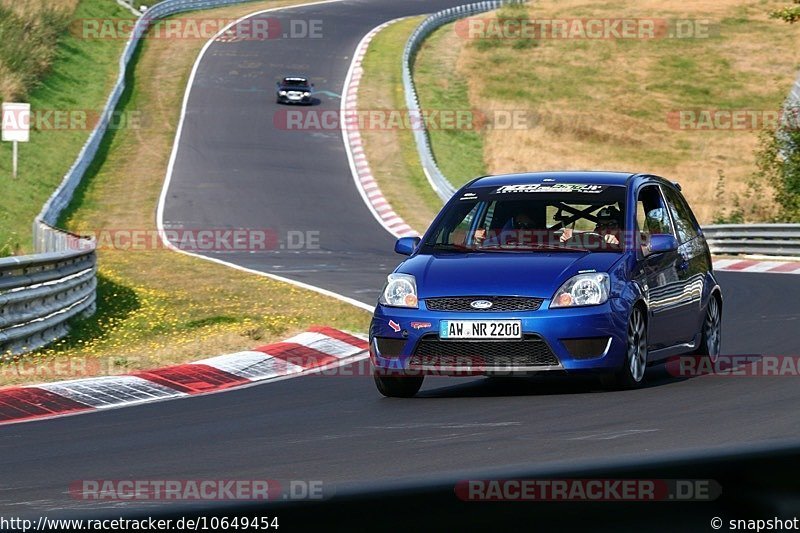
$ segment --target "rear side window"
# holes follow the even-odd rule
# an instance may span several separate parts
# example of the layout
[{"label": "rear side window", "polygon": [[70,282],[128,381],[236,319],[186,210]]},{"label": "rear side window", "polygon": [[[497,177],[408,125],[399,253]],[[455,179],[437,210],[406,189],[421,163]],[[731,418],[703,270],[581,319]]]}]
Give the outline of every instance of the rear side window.
[{"label": "rear side window", "polygon": [[673,218],[678,239],[681,244],[691,241],[698,236],[698,232],[695,219],[688,205],[683,197],[676,191],[668,187],[664,187],[663,191],[669,208]]}]

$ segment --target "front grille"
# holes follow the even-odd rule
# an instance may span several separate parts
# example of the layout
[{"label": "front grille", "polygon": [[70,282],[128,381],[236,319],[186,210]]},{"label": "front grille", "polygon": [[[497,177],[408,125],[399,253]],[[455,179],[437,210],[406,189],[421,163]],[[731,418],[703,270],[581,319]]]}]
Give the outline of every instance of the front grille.
[{"label": "front grille", "polygon": [[516,367],[559,366],[559,361],[546,342],[537,335],[525,335],[522,340],[441,340],[435,335],[425,335],[418,343],[409,363],[411,367],[489,367],[493,368]]},{"label": "front grille", "polygon": [[[539,298],[503,296],[485,297],[477,297],[449,297],[429,298],[424,300],[429,311],[434,311],[457,312],[510,312],[535,311],[539,309],[544,299]],[[492,306],[487,309],[476,309],[471,306],[471,303],[478,300],[483,300],[491,302]]]}]

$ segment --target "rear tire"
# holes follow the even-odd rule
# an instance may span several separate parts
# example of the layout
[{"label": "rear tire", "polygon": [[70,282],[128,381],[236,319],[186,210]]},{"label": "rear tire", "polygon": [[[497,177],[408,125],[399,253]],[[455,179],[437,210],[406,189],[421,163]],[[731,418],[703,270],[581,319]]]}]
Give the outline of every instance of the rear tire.
[{"label": "rear tire", "polygon": [[721,340],[721,321],[722,319],[721,306],[718,298],[714,293],[709,300],[701,331],[701,335],[700,344],[693,354],[707,357],[711,363],[716,363],[720,356]]},{"label": "rear tire", "polygon": [[424,376],[405,376],[401,375],[393,376],[382,376],[375,373],[374,378],[377,389],[383,395],[387,397],[409,398],[414,396],[419,390],[423,384]]},{"label": "rear tire", "polygon": [[601,377],[601,381],[605,388],[613,390],[621,390],[638,388],[643,384],[647,365],[647,328],[643,310],[639,307],[635,307],[632,311],[627,330],[627,345],[626,360],[622,367],[615,373]]}]

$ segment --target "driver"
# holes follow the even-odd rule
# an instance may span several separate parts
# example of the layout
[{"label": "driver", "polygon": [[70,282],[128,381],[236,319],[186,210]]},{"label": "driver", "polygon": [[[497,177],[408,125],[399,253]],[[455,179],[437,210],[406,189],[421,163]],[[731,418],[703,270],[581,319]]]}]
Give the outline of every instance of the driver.
[{"label": "driver", "polygon": [[[597,213],[597,223],[595,227],[594,232],[602,236],[604,242],[615,245],[619,245],[620,241],[619,239],[622,226],[622,214],[616,207],[610,206],[605,206]],[[572,239],[574,231],[570,228],[565,228],[560,238],[561,243]]]},{"label": "driver", "polygon": [[476,229],[473,239],[476,246],[491,245],[497,245],[515,236],[518,237],[525,234],[521,232],[528,232],[537,228],[536,222],[529,212],[523,209],[518,209],[514,214],[505,224],[501,230],[499,236],[494,236],[487,239],[487,232],[485,228],[480,228]]}]

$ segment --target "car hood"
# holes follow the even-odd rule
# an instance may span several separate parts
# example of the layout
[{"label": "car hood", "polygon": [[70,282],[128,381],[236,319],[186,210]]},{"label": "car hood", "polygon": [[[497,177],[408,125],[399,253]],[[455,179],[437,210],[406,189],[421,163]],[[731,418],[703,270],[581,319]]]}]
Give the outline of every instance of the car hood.
[{"label": "car hood", "polygon": [[545,253],[508,252],[504,253],[477,253],[418,255],[411,257],[401,264],[396,271],[416,276],[419,298],[446,296],[482,296],[505,295],[550,298],[565,281],[581,271],[607,272],[623,255],[612,253],[573,253],[567,252]]}]

